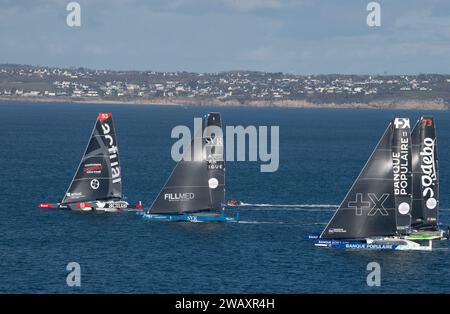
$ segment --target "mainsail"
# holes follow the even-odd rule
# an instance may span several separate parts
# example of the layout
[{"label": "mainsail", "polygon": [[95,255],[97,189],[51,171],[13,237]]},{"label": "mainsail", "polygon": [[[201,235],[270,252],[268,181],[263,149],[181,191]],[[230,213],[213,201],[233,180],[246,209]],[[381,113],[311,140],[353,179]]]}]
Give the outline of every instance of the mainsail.
[{"label": "mainsail", "polygon": [[[411,182],[410,143],[403,143],[410,138],[410,131],[409,119],[397,118],[390,123],[361,172],[332,218],[320,236],[321,238],[338,239],[356,239],[374,236],[387,236],[396,234],[407,227],[408,219],[404,217],[409,215],[411,200]],[[408,163],[405,169],[394,169],[394,163],[400,167]],[[404,190],[395,190],[396,185]],[[402,177],[400,171],[406,176]],[[394,170],[399,172],[395,174]]]},{"label": "mainsail", "polygon": [[[219,113],[209,113],[203,120],[204,129],[198,130],[194,138],[191,142],[191,146],[184,154],[182,160],[179,161],[162,189],[148,211],[149,213],[172,214],[187,212],[214,211],[218,211],[223,208],[225,193],[224,185],[225,181],[223,150],[223,135],[221,125],[221,118]],[[202,145],[194,145],[199,142]]]},{"label": "mainsail", "polygon": [[100,200],[116,200],[122,198],[121,172],[120,168],[118,146],[112,117],[112,113],[100,113],[98,117],[90,138],[89,142],[77,171],[62,201],[64,203],[82,202]]},{"label": "mainsail", "polygon": [[430,117],[421,117],[417,122],[412,132],[413,168],[413,192],[412,215],[412,226],[417,229],[424,228],[436,228],[438,224],[439,193],[439,179],[438,168],[437,147],[434,118]]}]

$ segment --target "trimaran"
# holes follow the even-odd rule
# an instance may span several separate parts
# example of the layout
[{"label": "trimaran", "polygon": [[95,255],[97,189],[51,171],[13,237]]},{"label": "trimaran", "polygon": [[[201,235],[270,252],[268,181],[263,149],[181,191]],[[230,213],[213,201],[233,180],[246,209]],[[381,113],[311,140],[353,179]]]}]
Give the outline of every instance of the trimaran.
[{"label": "trimaran", "polygon": [[143,219],[153,221],[179,221],[202,222],[222,222],[237,221],[239,217],[234,218],[226,216],[224,212],[225,186],[225,170],[223,136],[220,113],[209,113],[203,118],[202,127],[197,131],[192,140],[190,148],[183,153],[183,157],[177,164],[160,192],[146,213],[143,213]]},{"label": "trimaran", "polygon": [[420,117],[411,133],[410,128],[410,121],[406,118],[396,118],[392,120],[366,164],[332,218],[319,236],[309,236],[317,247],[341,248],[345,249],[428,250],[432,250],[432,241],[448,238],[448,234],[439,228],[438,216],[439,200],[439,183],[437,149],[434,119],[430,117]]},{"label": "trimaran", "polygon": [[119,160],[119,153],[116,134],[111,113],[99,113],[89,141],[79,166],[70,184],[68,189],[60,203],[42,203],[37,206],[40,208],[53,208],[77,210],[88,211],[94,210],[99,211],[113,212],[130,208],[140,208],[140,203],[134,206],[123,200],[121,170]]}]

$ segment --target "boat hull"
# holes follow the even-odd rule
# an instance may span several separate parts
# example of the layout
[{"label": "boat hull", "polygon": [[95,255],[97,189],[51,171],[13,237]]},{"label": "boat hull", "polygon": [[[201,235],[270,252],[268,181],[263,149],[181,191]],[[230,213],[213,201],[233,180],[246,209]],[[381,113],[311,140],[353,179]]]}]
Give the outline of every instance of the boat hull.
[{"label": "boat hull", "polygon": [[235,218],[229,217],[224,214],[223,213],[219,215],[213,214],[210,215],[206,214],[191,214],[187,213],[179,214],[160,214],[138,213],[142,215],[144,220],[151,221],[156,221],[187,222],[239,222],[239,214]]},{"label": "boat hull", "polygon": [[134,210],[141,210],[141,205],[139,204],[132,206],[128,202],[124,201],[91,201],[92,202],[69,203],[71,204],[57,203],[43,203],[38,205],[38,208],[42,208],[51,209],[51,208],[77,211],[85,211],[108,212],[116,212]]},{"label": "boat hull", "polygon": [[423,245],[419,243],[406,239],[397,237],[375,238],[371,239],[371,238],[359,240],[343,240],[325,239],[315,238],[311,237],[316,247],[330,248],[334,249],[357,250],[386,250],[409,251],[432,251],[432,241],[428,239],[428,245]]},{"label": "boat hull", "polygon": [[404,236],[404,239],[416,241],[439,240],[446,240],[450,239],[448,233],[443,230],[438,230],[436,231],[417,231]]}]

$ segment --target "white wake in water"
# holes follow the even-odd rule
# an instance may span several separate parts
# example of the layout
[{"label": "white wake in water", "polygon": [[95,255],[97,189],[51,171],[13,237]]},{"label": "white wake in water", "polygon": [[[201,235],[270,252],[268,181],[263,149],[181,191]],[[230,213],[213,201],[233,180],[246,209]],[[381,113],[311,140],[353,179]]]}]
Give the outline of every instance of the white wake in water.
[{"label": "white wake in water", "polygon": [[254,207],[286,207],[305,208],[337,208],[338,206],[339,205],[327,204],[279,204],[259,203],[245,203],[243,202],[240,204],[236,206],[245,207],[250,207],[248,206]]},{"label": "white wake in water", "polygon": [[303,226],[322,225],[326,225],[327,223],[328,222],[309,223],[295,223],[291,222],[275,221],[265,221],[247,220],[241,220],[236,223],[243,224],[274,224],[278,225],[295,226]]},{"label": "white wake in water", "polygon": [[247,221],[241,220],[237,222],[240,224],[286,224],[285,222],[265,221]]},{"label": "white wake in water", "polygon": [[242,203],[232,207],[238,207],[244,210],[283,210],[283,209],[287,210],[310,211],[314,211],[326,209],[335,210],[339,205],[329,204],[280,204],[258,203]]}]

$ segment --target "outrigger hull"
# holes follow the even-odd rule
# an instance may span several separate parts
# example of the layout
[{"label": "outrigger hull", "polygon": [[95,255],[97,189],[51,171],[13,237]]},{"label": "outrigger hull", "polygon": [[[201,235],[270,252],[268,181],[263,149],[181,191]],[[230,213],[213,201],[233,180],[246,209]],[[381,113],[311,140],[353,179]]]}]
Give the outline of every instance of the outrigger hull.
[{"label": "outrigger hull", "polygon": [[235,218],[226,216],[224,213],[218,215],[216,214],[191,214],[187,213],[179,214],[160,214],[142,213],[138,213],[142,215],[144,220],[151,221],[160,221],[183,222],[239,222],[239,215],[237,214]]},{"label": "outrigger hull", "polygon": [[449,234],[443,230],[439,230],[435,231],[418,231],[404,236],[404,239],[415,241],[439,240],[448,240],[449,238]]}]

